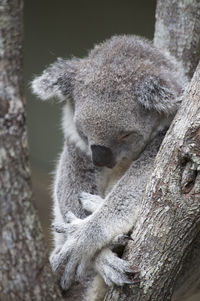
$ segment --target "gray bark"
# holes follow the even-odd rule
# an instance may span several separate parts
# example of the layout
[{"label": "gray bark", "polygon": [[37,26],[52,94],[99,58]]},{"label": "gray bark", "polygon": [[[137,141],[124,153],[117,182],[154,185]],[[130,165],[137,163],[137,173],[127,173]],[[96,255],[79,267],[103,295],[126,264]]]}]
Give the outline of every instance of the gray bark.
[{"label": "gray bark", "polygon": [[154,40],[154,44],[158,47],[168,50],[172,55],[182,62],[186,70],[186,74],[192,77],[198,63],[200,55],[200,0],[157,0],[156,19],[155,31]]},{"label": "gray bark", "polygon": [[[199,220],[199,206],[198,201],[199,197],[200,181],[198,169],[199,161],[199,137],[200,115],[200,86],[198,82],[200,77],[200,65],[184,97],[182,106],[166,136],[156,160],[154,172],[147,187],[141,214],[132,235],[134,243],[128,245],[125,256],[136,270],[140,271],[139,278],[140,284],[133,287],[126,287],[122,289],[112,288],[106,296],[105,301],[118,300],[150,301],[157,300],[170,300],[176,283],[173,300],[185,300],[192,294],[200,289],[200,261],[199,256],[200,246],[199,231],[200,227]],[[165,49],[182,62],[189,77],[193,74],[200,57],[200,0],[188,0],[158,0],[156,14],[156,21],[154,41],[156,46]]]},{"label": "gray bark", "polygon": [[105,300],[115,300],[162,301],[171,300],[176,278],[177,278],[183,261],[190,251],[190,246],[199,234],[200,228],[200,204],[199,200],[200,190],[200,141],[199,137],[200,133],[200,64],[184,96],[183,102],[164,140],[155,162],[155,167],[147,187],[144,201],[142,206],[142,210],[132,234],[133,242],[127,248],[125,256],[131,264],[133,269],[139,271],[140,287],[133,288],[113,289],[109,294]]},{"label": "gray bark", "polygon": [[[200,58],[200,1],[198,0],[187,1],[183,0],[177,1],[171,1],[159,0],[157,4],[155,33],[154,38],[154,44],[157,46],[165,49],[182,62],[188,76],[191,77]],[[190,248],[190,252],[188,252],[188,257],[186,258],[176,286],[174,295],[173,296],[173,300],[179,300],[183,301],[188,299],[189,296],[200,290],[200,259],[199,255],[200,251],[200,237],[198,236]]]},{"label": "gray bark", "polygon": [[41,300],[62,300],[58,290],[48,262],[48,257],[43,237],[37,216],[32,203],[32,194],[30,176],[30,171],[28,158],[27,137],[25,122],[22,65],[22,57],[23,53],[22,48],[23,26],[22,22],[23,18],[22,14],[23,4],[23,0],[1,0],[0,5],[0,227],[1,231],[0,238],[0,300],[4,301]]}]

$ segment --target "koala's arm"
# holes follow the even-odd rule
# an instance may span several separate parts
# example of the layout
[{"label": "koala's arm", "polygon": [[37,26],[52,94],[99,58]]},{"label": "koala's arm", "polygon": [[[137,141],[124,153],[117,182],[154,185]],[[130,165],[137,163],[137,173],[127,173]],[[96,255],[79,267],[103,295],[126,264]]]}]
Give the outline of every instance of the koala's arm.
[{"label": "koala's arm", "polygon": [[64,263],[65,264],[65,268],[62,286],[68,288],[75,277],[83,275],[86,267],[95,257],[97,252],[106,246],[109,246],[114,237],[120,234],[129,232],[134,225],[140,210],[142,198],[146,187],[146,183],[152,169],[153,163],[162,139],[159,134],[147,147],[137,160],[133,162],[129,169],[119,182],[117,184],[95,212],[86,218],[82,220],[74,218],[73,223],[60,225],[60,231],[64,233],[67,237],[67,239],[58,253],[54,255],[53,262],[53,267],[54,271],[58,271]]},{"label": "koala's arm", "polygon": [[[63,151],[61,154],[56,172],[54,183],[54,200],[55,206],[59,207],[60,212],[64,220],[67,212],[70,211],[74,213],[77,217],[81,218],[85,217],[85,213],[80,202],[80,195],[83,191],[94,194],[96,193],[96,171],[91,161],[84,152],[77,148],[71,143],[66,141],[64,145]],[[59,208],[55,208],[54,207],[55,211]]]},{"label": "koala's arm", "polygon": [[66,101],[66,103],[63,114],[63,128],[65,139],[64,148],[59,160],[54,183],[54,208],[55,222],[61,220],[65,221],[65,214],[70,210],[75,213],[79,217],[85,217],[84,212],[79,201],[80,193],[84,191],[92,193],[96,193],[95,178],[95,170],[90,160],[87,156],[85,151],[82,151],[80,145],[81,139],[76,131],[73,119],[73,106],[72,94],[74,83],[74,79],[78,63],[78,59],[66,60],[59,58],[46,69],[43,72],[40,76],[35,77],[32,83],[32,87],[33,93],[43,100],[46,100],[53,97],[57,98],[60,101]]},{"label": "koala's arm", "polygon": [[[59,160],[55,176],[53,190],[53,225],[57,223],[65,223],[69,221],[66,218],[66,213],[70,211],[74,213],[77,217],[82,218],[86,216],[85,212],[86,212],[81,204],[80,199],[81,192],[86,191],[89,193],[96,193],[96,180],[95,178],[96,172],[91,162],[88,158],[86,154],[79,149],[75,147],[75,145],[69,141],[65,141],[64,147]],[[61,233],[57,233],[54,229],[53,233],[54,241],[54,248],[52,252],[50,257],[50,261],[53,268],[53,259],[54,255],[63,245],[66,240],[65,234]]]},{"label": "koala's arm", "polygon": [[136,220],[140,210],[142,200],[146,186],[147,180],[151,172],[155,157],[157,153],[162,140],[159,134],[146,148],[144,151],[136,161],[134,161],[126,173],[114,187],[112,191],[108,195],[100,207],[89,217],[88,224],[92,223],[93,229],[98,229],[98,245],[104,246],[110,242],[114,237],[120,234],[129,232],[132,228]]}]

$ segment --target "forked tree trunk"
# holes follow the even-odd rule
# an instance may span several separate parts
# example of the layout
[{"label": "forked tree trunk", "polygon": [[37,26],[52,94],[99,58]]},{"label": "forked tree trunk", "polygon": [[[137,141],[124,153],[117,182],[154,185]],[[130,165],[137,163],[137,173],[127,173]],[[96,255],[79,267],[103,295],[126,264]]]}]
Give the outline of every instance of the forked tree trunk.
[{"label": "forked tree trunk", "polygon": [[61,298],[53,277],[49,266],[46,248],[37,216],[32,203],[32,194],[27,143],[27,139],[24,109],[23,76],[23,68],[22,64],[23,50],[22,46],[23,24],[22,12],[23,8],[23,0],[1,0],[0,3],[0,229],[1,233],[0,238],[0,300],[4,301],[57,300],[61,300]]},{"label": "forked tree trunk", "polygon": [[[141,214],[132,235],[134,243],[128,245],[125,256],[136,270],[140,271],[139,279],[141,283],[133,287],[124,287],[123,289],[111,288],[104,301],[156,301],[177,300],[183,301],[200,288],[200,205],[200,177],[199,172],[200,166],[200,65],[196,73],[184,96],[182,105],[174,121],[163,142],[155,163],[155,168],[147,187]],[[165,49],[182,62],[189,77],[193,74],[199,60],[200,48],[200,0],[194,0],[188,1],[184,0],[158,0],[156,14],[156,21],[154,41],[156,46]],[[174,288],[175,292],[172,299]]]}]

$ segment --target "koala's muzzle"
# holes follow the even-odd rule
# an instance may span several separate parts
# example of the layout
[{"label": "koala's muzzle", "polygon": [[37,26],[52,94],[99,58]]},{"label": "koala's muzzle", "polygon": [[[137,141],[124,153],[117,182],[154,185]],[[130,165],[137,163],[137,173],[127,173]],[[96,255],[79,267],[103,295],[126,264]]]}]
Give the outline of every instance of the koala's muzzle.
[{"label": "koala's muzzle", "polygon": [[113,168],[115,166],[115,162],[113,154],[110,148],[98,145],[93,145],[91,146],[92,154],[92,160],[94,165],[101,167],[105,166],[109,168]]}]

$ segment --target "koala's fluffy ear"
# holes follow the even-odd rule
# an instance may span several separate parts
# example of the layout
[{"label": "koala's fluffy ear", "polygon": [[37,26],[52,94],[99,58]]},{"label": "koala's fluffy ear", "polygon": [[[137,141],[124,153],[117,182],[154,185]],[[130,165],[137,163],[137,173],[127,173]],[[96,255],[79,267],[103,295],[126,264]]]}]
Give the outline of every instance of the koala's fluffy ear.
[{"label": "koala's fluffy ear", "polygon": [[74,81],[77,68],[78,59],[66,60],[58,58],[56,62],[52,64],[46,69],[43,72],[40,76],[35,77],[32,83],[32,89],[35,94],[41,99],[46,100],[53,97],[56,97],[62,100],[73,96],[72,95],[74,85]]},{"label": "koala's fluffy ear", "polygon": [[148,75],[142,79],[138,84],[136,87],[135,95],[138,101],[147,109],[152,110],[152,109],[158,111],[158,112],[168,114],[166,115],[171,115],[175,114],[179,106],[181,100],[180,99],[180,88],[176,87],[177,90],[175,90],[171,83],[166,80],[163,79],[158,76],[152,75]]}]

